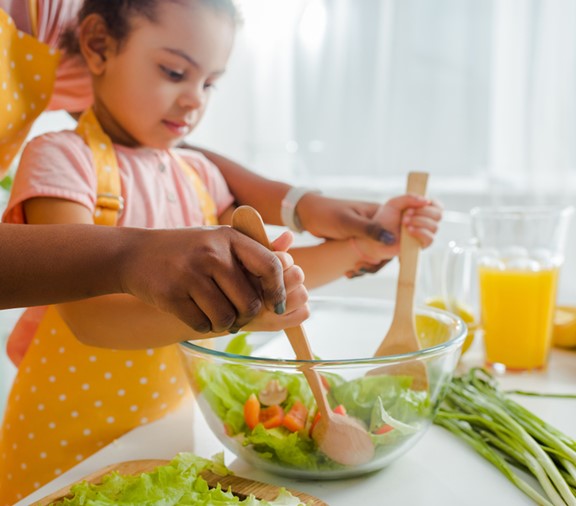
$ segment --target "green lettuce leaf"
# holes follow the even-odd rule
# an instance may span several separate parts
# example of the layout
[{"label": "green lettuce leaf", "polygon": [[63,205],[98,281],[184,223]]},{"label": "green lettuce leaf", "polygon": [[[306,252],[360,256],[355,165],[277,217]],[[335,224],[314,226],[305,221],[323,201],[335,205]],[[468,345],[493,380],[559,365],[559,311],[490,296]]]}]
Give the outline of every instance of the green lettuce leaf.
[{"label": "green lettuce leaf", "polygon": [[376,375],[362,377],[348,382],[344,382],[331,389],[330,393],[336,404],[341,404],[345,406],[348,414],[366,422],[370,427],[376,427],[386,420],[374,420],[374,408],[379,401],[387,413],[392,417],[407,423],[421,419],[429,408],[428,394],[424,391],[414,391],[409,388],[412,382],[412,378],[407,376]]},{"label": "green lettuce leaf", "polygon": [[228,434],[233,435],[250,431],[245,423],[243,411],[245,402],[252,393],[257,394],[264,389],[271,380],[276,379],[288,392],[288,399],[285,405],[287,411],[297,399],[301,401],[310,412],[315,410],[315,403],[309,385],[302,374],[287,374],[276,371],[269,371],[261,369],[253,369],[234,364],[218,365],[203,362],[196,370],[196,381],[199,386],[203,396],[217,416],[221,419],[226,426]]},{"label": "green lettuce leaf", "polygon": [[311,470],[332,469],[341,468],[342,466],[334,462],[318,451],[313,440],[305,432],[291,432],[284,428],[265,429],[262,425],[257,425],[252,432],[246,435],[243,441],[243,446],[251,446],[253,451],[257,453],[261,458],[299,469]]},{"label": "green lettuce leaf", "polygon": [[[216,416],[223,422],[226,434],[235,438],[260,458],[275,464],[306,470],[323,470],[338,469],[342,467],[321,453],[309,434],[309,429],[317,410],[311,391],[304,375],[299,373],[289,373],[279,370],[272,371],[264,368],[250,368],[237,364],[216,365],[208,362],[202,362],[195,368],[196,384],[200,386],[199,403],[207,402]],[[322,371],[322,375],[330,386],[328,396],[331,406],[344,405],[348,415],[362,421],[372,434],[372,439],[379,454],[385,454],[420,431],[424,419],[430,419],[432,407],[427,392],[410,390],[413,377],[384,375],[360,377],[349,381],[334,373]],[[246,424],[244,418],[244,405],[250,395],[260,393],[272,379],[288,390],[287,399],[281,404],[286,413],[298,399],[308,410],[308,419],[304,430],[293,433],[283,427],[266,429],[260,424],[251,430]],[[250,353],[245,333],[233,338],[226,350],[244,354]],[[388,424],[393,429],[383,434],[377,434],[378,428]]]},{"label": "green lettuce leaf", "polygon": [[246,338],[250,333],[241,333],[236,336],[230,341],[225,349],[226,354],[227,353],[246,356],[250,356],[252,351],[252,347],[248,344]]},{"label": "green lettuce leaf", "polygon": [[223,471],[229,474],[223,463],[223,457],[219,456],[213,461],[195,456],[189,453],[181,453],[165,466],[161,466],[152,472],[133,476],[123,476],[114,472],[104,477],[101,484],[96,485],[83,482],[72,487],[73,496],[53,504],[76,506],[108,506],[112,505],[127,506],[223,506],[231,505],[259,506],[299,506],[304,504],[283,489],[276,501],[257,500],[253,495],[242,501],[229,491],[222,490],[219,484],[217,488],[209,488],[208,483],[198,474],[206,469],[219,473]]},{"label": "green lettuce leaf", "polygon": [[1,188],[9,192],[11,188],[13,183],[13,179],[11,176],[7,176],[0,180],[0,188]]}]

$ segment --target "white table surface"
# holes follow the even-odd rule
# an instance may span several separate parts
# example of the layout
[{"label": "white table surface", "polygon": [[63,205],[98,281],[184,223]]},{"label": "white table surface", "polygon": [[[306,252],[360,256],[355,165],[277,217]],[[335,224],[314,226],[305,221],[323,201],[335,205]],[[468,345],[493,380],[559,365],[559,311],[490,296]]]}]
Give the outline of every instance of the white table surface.
[{"label": "white table surface", "polygon": [[[314,495],[333,506],[363,505],[368,506],[384,505],[501,506],[516,506],[533,504],[531,500],[518,490],[494,467],[444,429],[432,426],[420,442],[400,459],[383,470],[361,478],[325,482],[292,480],[257,470],[225,451],[226,462],[236,474],[258,480],[297,489]],[[16,504],[16,506],[27,505],[109,464],[128,460],[150,458],[172,458],[177,452],[190,451],[206,458],[225,449],[211,432],[196,407],[191,403],[163,419],[132,431]],[[576,393],[576,352],[553,350],[548,369],[544,372],[510,375],[499,377],[503,389],[520,389],[554,393]],[[518,396],[517,400],[545,420],[576,439],[576,399],[544,399]],[[476,365],[480,359],[480,352],[474,347],[463,359],[463,366]]]}]

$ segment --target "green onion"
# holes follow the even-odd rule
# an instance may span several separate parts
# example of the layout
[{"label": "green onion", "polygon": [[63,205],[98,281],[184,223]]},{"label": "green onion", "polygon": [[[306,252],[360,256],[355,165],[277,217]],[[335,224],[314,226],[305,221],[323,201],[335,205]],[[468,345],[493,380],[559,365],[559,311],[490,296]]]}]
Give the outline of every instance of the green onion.
[{"label": "green onion", "polygon": [[[576,506],[576,441],[564,434],[509,398],[499,387],[493,376],[482,368],[473,368],[465,375],[453,379],[448,387],[446,395],[435,418],[435,423],[445,428],[467,443],[495,466],[516,486],[538,504],[548,506]],[[514,472],[514,468],[523,470],[533,475],[538,481],[545,496]],[[537,395],[531,391],[528,395]]]},{"label": "green onion", "polygon": [[504,392],[507,394],[511,394],[525,396],[531,396],[547,398],[557,398],[572,399],[576,399],[576,394],[566,394],[546,393],[542,393],[529,391],[517,390],[509,390]]}]

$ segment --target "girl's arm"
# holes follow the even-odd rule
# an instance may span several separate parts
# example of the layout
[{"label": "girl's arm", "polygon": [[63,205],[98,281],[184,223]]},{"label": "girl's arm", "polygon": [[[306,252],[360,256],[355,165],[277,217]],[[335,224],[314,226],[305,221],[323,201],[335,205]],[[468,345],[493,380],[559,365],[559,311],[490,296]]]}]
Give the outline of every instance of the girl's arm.
[{"label": "girl's arm", "polygon": [[[302,268],[305,274],[305,284],[308,289],[314,288],[336,279],[355,269],[358,264],[364,264],[380,266],[395,256],[399,253],[399,241],[394,241],[387,245],[367,238],[354,238],[344,240],[328,240],[319,245],[305,248],[297,248],[290,250],[295,262]],[[391,199],[380,207],[375,214],[375,219],[388,230],[392,230],[395,235],[399,237],[401,225],[405,225],[409,233],[419,240],[423,248],[429,246],[433,240],[442,216],[442,208],[437,202],[412,195],[404,195]]]},{"label": "girl's arm", "polygon": [[[399,229],[396,223],[384,222],[376,218],[376,214],[381,207],[379,203],[338,199],[324,196],[318,193],[309,192],[305,194],[297,203],[295,211],[304,230],[319,238],[343,240],[355,238],[372,242],[372,249],[382,245],[398,244]],[[201,152],[219,168],[239,205],[250,205],[257,208],[266,224],[282,225],[281,210],[282,201],[292,186],[259,176],[241,165],[221,155],[201,148],[192,148]],[[351,266],[346,275],[351,277],[368,272],[377,272],[387,261],[376,264],[362,260]],[[440,207],[435,201],[434,205]]]},{"label": "girl's arm", "polygon": [[231,192],[234,196],[238,205],[249,205],[257,209],[265,223],[276,225],[282,225],[280,212],[282,200],[291,187],[290,185],[262,177],[233,161],[223,156],[205,149],[190,146],[185,144],[181,147],[191,148],[202,153],[212,162],[216,165],[224,177]]},{"label": "girl's arm", "polygon": [[[344,200],[327,197],[311,192],[302,197],[296,207],[297,214],[305,230],[320,238],[331,239],[347,239],[351,237],[363,237],[382,242],[390,241],[390,234],[373,218],[379,207],[379,203]],[[217,166],[239,205],[249,205],[258,209],[265,223],[282,226],[281,213],[281,203],[291,186],[287,184],[262,177],[239,164],[223,156],[202,148],[195,147],[191,148],[202,153]],[[181,146],[190,148],[189,144]]]},{"label": "girl's arm", "polygon": [[[283,252],[272,254],[255,242],[228,227],[212,229],[193,229],[144,231],[133,229],[139,240],[133,242],[134,250],[108,259],[118,263],[112,277],[120,280],[117,291],[141,296],[143,300],[127,295],[109,295],[58,305],[59,311],[79,339],[87,345],[118,348],[142,348],[167,345],[183,340],[210,337],[221,334],[230,327],[262,329],[261,324],[271,331],[299,323],[308,316],[307,295],[302,285],[302,274],[299,268],[293,266],[291,257]],[[56,198],[33,198],[23,204],[28,223],[69,223],[88,224],[92,222],[90,211],[82,205]],[[96,283],[99,276],[106,280],[106,268],[99,270],[105,262],[99,259],[99,243],[92,243],[92,252],[83,260],[77,257],[78,269],[69,273],[65,263],[57,259],[54,263],[54,278],[40,280],[66,284],[74,284],[74,274],[82,273],[91,276]],[[259,290],[254,288],[255,280],[265,280],[263,291],[274,296],[272,309],[262,305]],[[84,292],[81,296],[105,294],[105,280],[97,290]],[[200,330],[195,330],[182,322],[201,320]],[[238,322],[235,306],[245,315],[252,315],[244,322]],[[63,246],[63,257],[69,255],[64,250],[77,248],[74,240]],[[89,228],[100,230],[109,227],[82,227],[78,225],[69,230]],[[146,245],[142,241],[143,237],[155,238]],[[255,312],[257,317],[251,326],[245,324],[254,317]],[[145,286],[144,294],[138,292],[138,286]],[[176,306],[180,320],[172,315]],[[278,315],[282,308],[285,299],[285,314]],[[110,227],[109,235],[113,236],[116,229]],[[82,277],[77,277],[77,284],[83,283]],[[104,258],[108,247],[103,243]],[[267,254],[272,261],[266,264]]]},{"label": "girl's arm", "polygon": [[291,249],[290,253],[294,259],[295,263],[303,270],[305,278],[305,285],[308,290],[318,287],[335,280],[345,275],[360,259],[360,255],[355,249],[350,241],[334,240],[328,240],[318,245]]}]

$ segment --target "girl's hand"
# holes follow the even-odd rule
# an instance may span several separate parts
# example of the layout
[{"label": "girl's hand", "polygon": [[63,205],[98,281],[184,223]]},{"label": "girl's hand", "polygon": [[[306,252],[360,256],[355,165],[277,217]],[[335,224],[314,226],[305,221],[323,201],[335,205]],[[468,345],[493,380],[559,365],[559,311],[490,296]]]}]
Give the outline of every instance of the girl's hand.
[{"label": "girl's hand", "polygon": [[[263,306],[261,311],[250,323],[243,327],[243,330],[250,331],[277,331],[298,325],[308,318],[310,314],[308,303],[308,293],[304,285],[304,274],[302,270],[299,266],[295,265],[291,255],[282,251],[274,252],[281,262],[284,269],[283,273],[284,284],[286,288],[286,311],[280,315]],[[275,248],[284,244],[281,237],[271,244]]]},{"label": "girl's hand", "polygon": [[[430,246],[438,229],[438,224],[442,217],[442,205],[437,201],[414,195],[408,194],[393,198],[381,206],[375,214],[374,219],[383,227],[393,233],[394,237],[399,239],[401,226],[405,224],[407,232],[417,239],[423,248]],[[364,238],[351,239],[353,247],[357,250],[360,258],[356,268],[366,270],[366,266],[371,264],[380,268],[382,262],[388,261],[399,253],[400,241],[396,239],[391,245],[379,244],[372,240]]]}]

